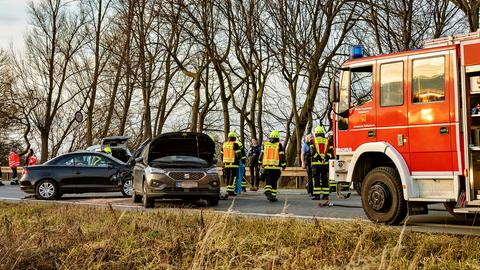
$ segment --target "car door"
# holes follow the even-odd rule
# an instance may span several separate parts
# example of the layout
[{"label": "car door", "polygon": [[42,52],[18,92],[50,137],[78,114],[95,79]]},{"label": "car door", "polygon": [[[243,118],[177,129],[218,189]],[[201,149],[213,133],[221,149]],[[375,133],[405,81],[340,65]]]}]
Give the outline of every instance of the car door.
[{"label": "car door", "polygon": [[113,161],[109,159],[104,155],[92,153],[83,153],[78,156],[73,172],[78,190],[83,193],[88,192],[101,192],[114,191],[118,190],[118,180],[117,178],[118,168]]},{"label": "car door", "polygon": [[133,183],[134,191],[138,193],[144,192],[143,191],[143,179],[145,171],[146,165],[147,154],[149,146],[149,144],[145,144],[142,149],[138,151],[135,157],[135,161],[133,169],[133,173],[134,179]]},{"label": "car door", "polygon": [[66,193],[74,191],[76,188],[76,183],[75,178],[73,174],[73,168],[75,164],[75,156],[68,155],[64,157],[54,164],[52,164],[49,168],[52,174],[57,181],[60,191]]}]

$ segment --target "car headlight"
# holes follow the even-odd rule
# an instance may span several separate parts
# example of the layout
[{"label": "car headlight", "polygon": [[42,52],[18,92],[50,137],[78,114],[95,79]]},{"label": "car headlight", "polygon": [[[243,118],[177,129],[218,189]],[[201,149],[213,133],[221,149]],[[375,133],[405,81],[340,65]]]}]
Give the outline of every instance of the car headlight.
[{"label": "car headlight", "polygon": [[214,167],[210,169],[207,171],[207,174],[218,174],[218,171],[216,167]]},{"label": "car headlight", "polygon": [[165,174],[166,172],[165,170],[157,168],[152,167],[148,167],[145,169],[145,173],[146,175],[151,174]]}]

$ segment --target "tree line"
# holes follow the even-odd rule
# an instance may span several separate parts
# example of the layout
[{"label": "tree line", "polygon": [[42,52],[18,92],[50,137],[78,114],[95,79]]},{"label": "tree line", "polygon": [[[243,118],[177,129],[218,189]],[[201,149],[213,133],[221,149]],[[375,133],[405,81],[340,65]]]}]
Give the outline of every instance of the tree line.
[{"label": "tree line", "polygon": [[[43,0],[28,3],[28,25],[22,53],[4,49],[0,51],[0,142],[18,141],[27,148],[38,145],[42,162],[60,153],[84,148],[109,135],[130,135],[132,146],[167,131],[192,131],[216,134],[221,142],[230,130],[237,131],[242,142],[252,137],[262,138],[273,129],[281,129],[287,151],[288,164],[294,164],[300,150],[302,136],[316,125],[330,126],[332,108],[328,101],[328,84],[338,73],[338,67],[347,59],[350,45],[363,44],[367,56],[419,48],[425,39],[478,30],[480,1],[472,0],[158,0],[87,0],[81,1]],[[84,112],[84,122],[77,123],[73,115],[78,111]]]}]

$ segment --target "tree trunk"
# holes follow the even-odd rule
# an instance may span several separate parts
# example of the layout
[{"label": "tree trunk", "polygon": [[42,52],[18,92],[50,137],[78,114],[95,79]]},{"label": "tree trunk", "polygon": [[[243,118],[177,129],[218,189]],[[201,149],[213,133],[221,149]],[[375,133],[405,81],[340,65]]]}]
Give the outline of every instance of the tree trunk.
[{"label": "tree trunk", "polygon": [[40,129],[41,143],[41,150],[40,163],[43,163],[47,161],[48,160],[49,148],[49,138],[50,128],[46,128],[41,130]]}]

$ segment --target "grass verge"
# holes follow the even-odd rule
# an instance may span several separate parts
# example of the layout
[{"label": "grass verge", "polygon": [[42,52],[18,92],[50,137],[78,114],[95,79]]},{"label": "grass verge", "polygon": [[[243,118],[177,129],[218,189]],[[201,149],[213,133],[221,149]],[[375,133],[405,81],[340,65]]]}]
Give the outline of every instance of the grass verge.
[{"label": "grass verge", "polygon": [[160,210],[152,212],[119,211],[75,206],[0,203],[0,268],[5,269],[216,269],[421,269],[480,269],[480,238],[476,237],[402,232],[397,229],[361,222],[306,221],[290,219],[258,219],[210,213],[206,211],[199,213]]}]

